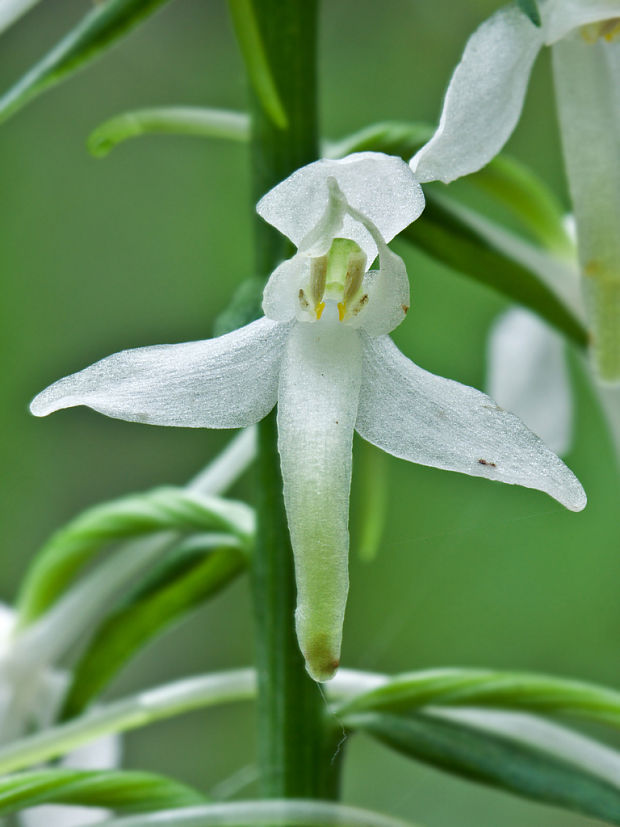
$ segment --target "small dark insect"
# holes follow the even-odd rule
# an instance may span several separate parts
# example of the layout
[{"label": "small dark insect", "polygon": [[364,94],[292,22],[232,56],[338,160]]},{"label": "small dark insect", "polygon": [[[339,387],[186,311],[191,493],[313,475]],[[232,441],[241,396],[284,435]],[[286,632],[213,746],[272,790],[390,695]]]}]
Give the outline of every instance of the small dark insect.
[{"label": "small dark insect", "polygon": [[494,468],[497,467],[495,462],[488,461],[484,459],[480,459],[479,458],[478,463],[484,466],[489,466]]}]

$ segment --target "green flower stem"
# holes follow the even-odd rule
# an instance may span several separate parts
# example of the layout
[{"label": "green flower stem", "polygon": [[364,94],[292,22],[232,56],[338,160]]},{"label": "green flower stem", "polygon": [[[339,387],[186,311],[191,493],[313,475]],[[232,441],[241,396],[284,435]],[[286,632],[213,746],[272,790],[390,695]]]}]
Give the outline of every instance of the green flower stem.
[{"label": "green flower stem", "polygon": [[[283,501],[275,415],[270,415],[259,425],[259,489],[257,546],[252,568],[256,627],[256,654],[258,674],[258,708],[259,759],[262,795],[267,798],[324,798],[336,795],[338,762],[331,762],[341,731],[332,729],[319,688],[306,674],[294,631],[295,585],[292,553]],[[316,102],[316,40],[318,5],[316,0],[253,0],[251,6],[267,69],[285,113],[285,128],[276,121],[258,93],[252,62],[246,61],[252,95],[251,146],[254,202],[297,168],[315,160],[318,154]],[[256,271],[264,279],[290,251],[284,237],[256,218]]]}]

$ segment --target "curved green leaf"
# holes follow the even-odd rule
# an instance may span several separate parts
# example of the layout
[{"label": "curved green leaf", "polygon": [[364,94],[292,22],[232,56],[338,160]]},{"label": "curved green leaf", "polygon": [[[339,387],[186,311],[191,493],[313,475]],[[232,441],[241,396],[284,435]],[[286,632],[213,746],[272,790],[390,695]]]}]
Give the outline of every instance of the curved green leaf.
[{"label": "curved green leaf", "polygon": [[517,2],[522,11],[525,13],[535,26],[540,27],[542,23],[539,11],[535,0],[517,0]]},{"label": "curved green leaf", "polygon": [[364,731],[401,753],[462,777],[499,788],[541,802],[551,804],[599,818],[614,824],[620,824],[620,788],[584,769],[509,738],[483,732],[471,726],[447,720],[414,714],[400,715],[381,713],[366,713],[345,717],[344,724],[352,729]]},{"label": "curved green leaf", "polygon": [[337,141],[327,142],[324,146],[324,152],[327,157],[334,158],[341,158],[351,153],[366,151],[382,152],[386,154],[399,156],[408,161],[432,136],[435,130],[432,125],[422,122],[398,121],[382,121],[368,126]]},{"label": "curved green leaf", "polygon": [[257,19],[254,10],[252,0],[229,0],[229,7],[236,35],[246,67],[247,76],[254,91],[263,108],[275,125],[281,129],[286,129],[288,125],[288,118],[274,79],[267,57]]},{"label": "curved green leaf", "polygon": [[467,184],[488,194],[497,202],[505,206],[527,231],[549,251],[564,257],[574,255],[574,244],[567,233],[564,222],[565,212],[560,202],[549,188],[529,167],[506,155],[497,155],[485,168],[463,179]]},{"label": "curved green leaf", "polygon": [[217,548],[213,548],[213,539],[208,539],[209,546],[193,540],[190,548],[177,549],[156,568],[147,582],[142,584],[117,609],[107,616],[76,665],[61,716],[64,720],[78,715],[109,682],[128,660],[155,637],[222,589],[245,568],[246,558],[238,542],[231,538],[220,538]]},{"label": "curved green leaf", "polygon": [[79,746],[108,733],[121,732],[145,726],[160,720],[197,709],[236,701],[249,700],[255,698],[256,684],[254,669],[238,669],[184,679],[150,689],[100,707],[93,708],[78,718],[56,725],[0,747],[0,773],[13,772],[71,752]]},{"label": "curved green leaf", "polygon": [[67,769],[48,769],[22,773],[0,779],[0,815],[4,816],[32,806],[55,803],[109,808],[120,813],[144,812],[204,804],[205,797],[186,785],[166,777],[149,773],[130,771],[90,771]]},{"label": "curved green leaf", "polygon": [[106,0],[99,3],[46,55],[0,98],[0,121],[5,120],[31,100],[47,89],[67,78],[94,59],[168,0]]},{"label": "curved green leaf", "polygon": [[235,291],[232,298],[226,308],[217,316],[214,326],[214,335],[219,336],[237,329],[259,318],[262,314],[262,297],[265,284],[263,280],[258,277],[249,277],[242,282]]},{"label": "curved green leaf", "polygon": [[381,686],[344,701],[337,707],[336,715],[370,711],[388,712],[411,710],[423,706],[462,706],[517,710],[544,713],[548,715],[567,714],[620,728],[620,692],[593,684],[538,674],[471,669],[456,669],[446,668],[407,673],[388,680]]},{"label": "curved green leaf", "polygon": [[95,129],[90,135],[87,143],[89,151],[96,157],[104,157],[117,145],[129,139],[148,134],[166,134],[225,139],[246,142],[249,138],[249,118],[246,114],[231,111],[196,107],[165,107],[136,110],[120,114],[108,120]]},{"label": "curved green leaf", "polygon": [[252,510],[243,503],[204,495],[182,488],[165,487],[142,494],[135,494],[88,509],[55,534],[39,552],[23,583],[18,602],[21,624],[30,622],[48,608],[64,590],[83,566],[99,549],[109,543],[171,530],[182,533],[201,532],[212,530],[230,532],[246,547],[253,537],[254,521]]},{"label": "curved green leaf", "polygon": [[427,206],[421,217],[399,236],[413,243],[427,254],[454,270],[462,273],[501,293],[536,313],[580,347],[587,347],[588,335],[584,326],[557,295],[536,275],[493,245],[487,237],[463,220],[458,209],[449,209],[447,198],[434,199],[432,192],[427,190]]},{"label": "curved green leaf", "polygon": [[100,827],[184,827],[216,827],[221,824],[230,827],[415,827],[412,823],[374,812],[333,802],[289,799],[274,799],[267,801],[244,801],[212,804],[191,809],[157,813],[138,817],[131,817],[100,822]]}]

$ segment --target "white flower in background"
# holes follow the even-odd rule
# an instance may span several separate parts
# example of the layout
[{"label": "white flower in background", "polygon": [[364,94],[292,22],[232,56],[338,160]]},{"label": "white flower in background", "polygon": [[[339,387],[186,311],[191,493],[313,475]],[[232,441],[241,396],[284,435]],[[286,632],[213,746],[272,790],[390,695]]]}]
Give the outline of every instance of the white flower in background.
[{"label": "white flower in background", "polygon": [[40,0],[0,0],[0,33],[9,27]]},{"label": "white flower in background", "polygon": [[[567,358],[567,346],[561,335],[534,313],[520,307],[513,307],[499,316],[491,329],[488,342],[487,377],[486,386],[489,393],[498,403],[515,414],[557,454],[563,455],[571,449],[573,434],[573,397]],[[478,215],[475,227],[501,249],[538,274],[542,280],[579,319],[585,319],[585,310],[578,289],[578,265],[576,259],[560,258],[532,247]],[[620,463],[620,388],[602,383],[590,363],[584,360],[585,373],[602,408]],[[568,215],[565,223],[568,236],[574,237],[574,220]]]},{"label": "white flower in background", "polygon": [[[500,316],[491,329],[488,344],[487,390],[498,403],[515,414],[557,454],[563,455],[571,449],[573,434],[573,398],[566,355],[566,345],[561,336],[536,315],[522,308],[512,308]],[[586,369],[606,420],[620,463],[620,388],[599,383],[597,375]]]},{"label": "white flower in background", "polygon": [[[298,253],[275,270],[264,291],[264,317],[232,333],[210,340],[120,352],[54,384],[37,396],[30,408],[39,417],[70,406],[86,405],[109,416],[160,425],[218,428],[239,428],[260,420],[278,403],[279,448],[298,588],[297,633],[309,673],[317,680],[330,679],[338,666],[348,582],[348,515],[353,431],[389,453],[413,462],[543,490],[574,511],[585,507],[585,492],[570,470],[523,424],[479,391],[425,372],[400,353],[387,334],[402,321],[410,303],[405,265],[385,244],[420,215],[424,205],[421,190],[408,166],[400,159],[376,153],[359,153],[338,161],[318,161],[299,170],[268,193],[258,204],[258,213],[298,245]],[[378,251],[379,269],[367,270]]]},{"label": "white flower in background", "polygon": [[512,132],[520,116],[531,68],[542,46],[552,46],[555,89],[565,161],[577,227],[583,294],[592,335],[595,366],[602,380],[620,383],[620,82],[620,0],[538,0],[542,26],[538,27],[515,5],[504,7],[486,20],[470,38],[448,87],[439,126],[434,136],[410,162],[419,181],[442,180],[446,183],[480,169],[498,153]]},{"label": "white flower in background", "polygon": [[501,406],[514,413],[558,455],[564,455],[571,446],[573,431],[572,398],[563,338],[534,314],[522,308],[512,308],[497,319],[490,332],[488,347],[487,391]]},{"label": "white flower in background", "polygon": [[[43,665],[32,664],[26,670],[20,660],[20,634],[15,632],[16,613],[6,605],[0,603],[0,732],[0,743],[4,743],[51,725],[56,718],[69,678],[66,672]],[[71,827],[99,821],[108,816],[108,811],[96,808],[49,805],[24,810],[19,813],[19,822],[27,827]],[[116,767],[120,761],[120,739],[116,736],[105,736],[78,749],[63,758],[62,766],[80,769],[106,769]]]}]

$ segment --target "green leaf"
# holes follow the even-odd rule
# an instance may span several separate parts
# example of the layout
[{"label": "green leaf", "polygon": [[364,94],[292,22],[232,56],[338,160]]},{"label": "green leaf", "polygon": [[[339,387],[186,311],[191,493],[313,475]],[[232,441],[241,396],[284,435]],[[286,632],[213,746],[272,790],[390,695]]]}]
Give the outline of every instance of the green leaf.
[{"label": "green leaf", "polygon": [[529,233],[549,251],[564,257],[574,256],[574,244],[568,235],[564,223],[565,210],[555,195],[543,181],[529,167],[506,155],[498,155],[489,164],[479,171],[463,179],[464,183],[488,194],[497,202],[505,206]]},{"label": "green leaf", "polygon": [[166,134],[225,139],[242,142],[249,141],[249,117],[244,113],[216,109],[193,107],[167,107],[143,109],[122,113],[108,120],[95,129],[90,136],[87,143],[89,151],[96,157],[104,157],[117,145],[131,138],[152,134]]},{"label": "green leaf", "polygon": [[0,780],[0,815],[4,816],[21,810],[25,808],[49,803],[78,805],[109,808],[121,813],[129,813],[153,811],[165,808],[176,808],[204,804],[205,797],[186,785],[163,776],[135,771],[88,771],[68,769],[48,769],[16,774]]},{"label": "green leaf", "polygon": [[0,121],[5,120],[39,94],[70,76],[85,66],[167,1],[163,0],[107,0],[99,3],[49,52],[0,98]]},{"label": "green leaf", "polygon": [[460,272],[499,292],[536,313],[579,346],[586,347],[588,339],[587,332],[583,324],[539,277],[492,244],[488,237],[463,220],[459,210],[449,208],[447,197],[434,198],[431,191],[427,190],[427,206],[421,217],[399,236],[413,243],[426,253],[455,271]]},{"label": "green leaf", "polygon": [[462,777],[508,791],[540,802],[557,805],[573,811],[600,818],[614,824],[620,824],[620,788],[586,770],[510,738],[487,733],[470,726],[430,716],[367,713],[346,717],[343,722],[350,728],[364,731],[401,753]]},{"label": "green leaf", "polygon": [[234,28],[246,67],[248,78],[251,85],[264,110],[278,128],[283,130],[288,128],[288,118],[274,79],[269,63],[253,5],[252,0],[229,0],[229,6]]},{"label": "green leaf", "polygon": [[378,688],[358,695],[341,703],[336,710],[337,715],[371,711],[408,711],[425,705],[442,706],[464,706],[514,710],[552,714],[568,714],[620,728],[620,692],[593,684],[538,674],[472,669],[459,669],[445,668],[408,673],[392,678]]},{"label": "green leaf", "polygon": [[261,309],[264,281],[258,277],[250,277],[242,282],[236,290],[229,304],[216,318],[214,326],[214,335],[219,336],[237,329],[259,318],[263,314]]},{"label": "green leaf", "polygon": [[375,559],[379,550],[384,530],[388,505],[388,487],[387,454],[364,440],[358,439],[356,443],[355,461],[357,470],[354,480],[354,494],[356,501],[351,510],[354,517],[354,541],[356,550],[362,561],[369,562]]},{"label": "green leaf", "polygon": [[542,23],[536,0],[517,0],[517,4],[532,22],[535,26],[540,27]]},{"label": "green leaf", "polygon": [[142,584],[114,611],[103,622],[74,668],[72,682],[65,700],[61,718],[71,718],[80,713],[88,704],[109,682],[125,663],[151,640],[221,590],[245,568],[246,560],[238,542],[231,538],[220,538],[220,545],[216,548],[207,546],[197,538],[190,545],[176,550],[156,568],[147,582]]},{"label": "green leaf", "polygon": [[206,496],[180,488],[167,487],[142,494],[134,494],[87,510],[54,535],[39,552],[23,583],[18,603],[21,624],[25,624],[36,618],[54,602],[84,565],[105,545],[117,541],[168,531],[187,533],[213,530],[230,532],[246,546],[252,541],[254,523],[252,510],[243,503]]},{"label": "green leaf", "polygon": [[106,734],[121,732],[145,726],[160,720],[197,709],[237,701],[254,699],[256,692],[256,683],[254,669],[239,669],[188,678],[142,691],[132,696],[98,707],[94,707],[79,717],[0,746],[0,773],[6,773],[32,766],[70,752],[80,746]]},{"label": "green leaf", "polygon": [[435,130],[432,125],[421,122],[397,121],[385,121],[370,125],[337,141],[327,142],[324,146],[325,156],[333,158],[340,158],[355,152],[372,151],[399,156],[408,161],[432,136]]},{"label": "green leaf", "polygon": [[214,827],[221,824],[230,827],[416,827],[412,823],[379,813],[330,801],[312,800],[298,800],[287,798],[255,801],[239,801],[206,805],[189,809],[155,813],[138,817],[108,820],[100,823],[100,827],[183,827]]}]

